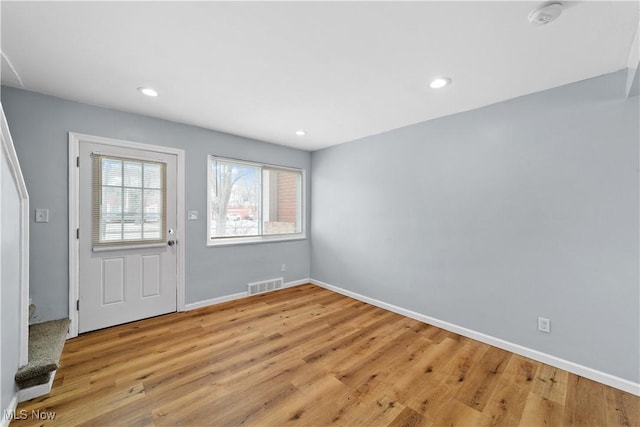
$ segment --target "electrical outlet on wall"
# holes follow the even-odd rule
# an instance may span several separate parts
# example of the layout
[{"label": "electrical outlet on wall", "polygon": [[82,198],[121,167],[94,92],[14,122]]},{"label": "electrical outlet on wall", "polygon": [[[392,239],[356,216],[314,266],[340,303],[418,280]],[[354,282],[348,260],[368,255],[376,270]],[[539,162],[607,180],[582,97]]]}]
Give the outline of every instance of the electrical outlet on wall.
[{"label": "electrical outlet on wall", "polygon": [[281,272],[285,272],[286,270],[286,264],[282,264],[281,267]]},{"label": "electrical outlet on wall", "polygon": [[538,331],[540,331],[546,333],[550,333],[550,319],[541,317],[538,317]]}]

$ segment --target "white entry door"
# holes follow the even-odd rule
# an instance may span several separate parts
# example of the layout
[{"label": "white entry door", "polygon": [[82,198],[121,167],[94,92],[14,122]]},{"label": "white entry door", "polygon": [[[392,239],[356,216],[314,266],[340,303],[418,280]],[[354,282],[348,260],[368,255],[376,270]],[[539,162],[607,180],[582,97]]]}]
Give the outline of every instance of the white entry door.
[{"label": "white entry door", "polygon": [[78,327],[80,333],[176,311],[177,305],[177,274],[176,225],[177,155],[81,141],[79,149],[79,272]]}]

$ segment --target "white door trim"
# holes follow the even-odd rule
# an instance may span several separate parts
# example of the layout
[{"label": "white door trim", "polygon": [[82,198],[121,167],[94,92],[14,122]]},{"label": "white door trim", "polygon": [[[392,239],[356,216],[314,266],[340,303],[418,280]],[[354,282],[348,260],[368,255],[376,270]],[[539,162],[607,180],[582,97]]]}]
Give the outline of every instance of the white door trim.
[{"label": "white door trim", "polygon": [[76,165],[80,150],[80,142],[89,142],[119,147],[136,149],[176,155],[177,161],[177,190],[176,194],[177,208],[177,234],[178,238],[177,253],[177,311],[185,311],[185,159],[185,151],[181,149],[127,141],[72,132],[69,132],[69,265],[69,317],[71,321],[68,338],[72,338],[78,336],[78,312],[76,306],[79,295],[79,246],[76,231],[79,226],[79,169]]}]

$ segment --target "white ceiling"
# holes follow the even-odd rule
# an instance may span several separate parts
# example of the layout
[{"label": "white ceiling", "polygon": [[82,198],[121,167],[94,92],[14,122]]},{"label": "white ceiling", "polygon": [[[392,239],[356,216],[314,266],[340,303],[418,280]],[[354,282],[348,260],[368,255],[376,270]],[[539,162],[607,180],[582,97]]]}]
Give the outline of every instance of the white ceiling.
[{"label": "white ceiling", "polygon": [[[563,14],[553,23],[538,27],[530,25],[526,16],[542,2],[62,2],[1,2],[2,54],[12,63],[21,83],[3,58],[2,82],[12,86],[115,109],[144,114],[308,150],[314,150],[419,122],[471,109],[626,68],[640,16],[640,2],[566,2]],[[430,78],[440,75],[451,76],[453,84],[438,91],[428,88]],[[147,98],[135,90],[141,86],[151,86],[161,93],[157,98]],[[295,136],[297,129],[306,129],[306,137]]]}]

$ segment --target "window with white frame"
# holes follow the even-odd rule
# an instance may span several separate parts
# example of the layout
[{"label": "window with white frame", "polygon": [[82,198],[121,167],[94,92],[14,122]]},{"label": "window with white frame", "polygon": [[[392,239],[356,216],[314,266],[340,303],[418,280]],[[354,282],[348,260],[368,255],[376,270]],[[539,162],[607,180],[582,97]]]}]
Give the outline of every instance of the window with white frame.
[{"label": "window with white frame", "polygon": [[212,156],[208,157],[208,235],[210,244],[223,244],[293,239],[304,237],[304,212],[303,201],[304,175],[303,170],[251,162],[242,161]]},{"label": "window with white frame", "polygon": [[93,155],[93,186],[92,238],[94,247],[133,244],[159,243],[166,241],[166,167],[164,163],[99,155]]}]

